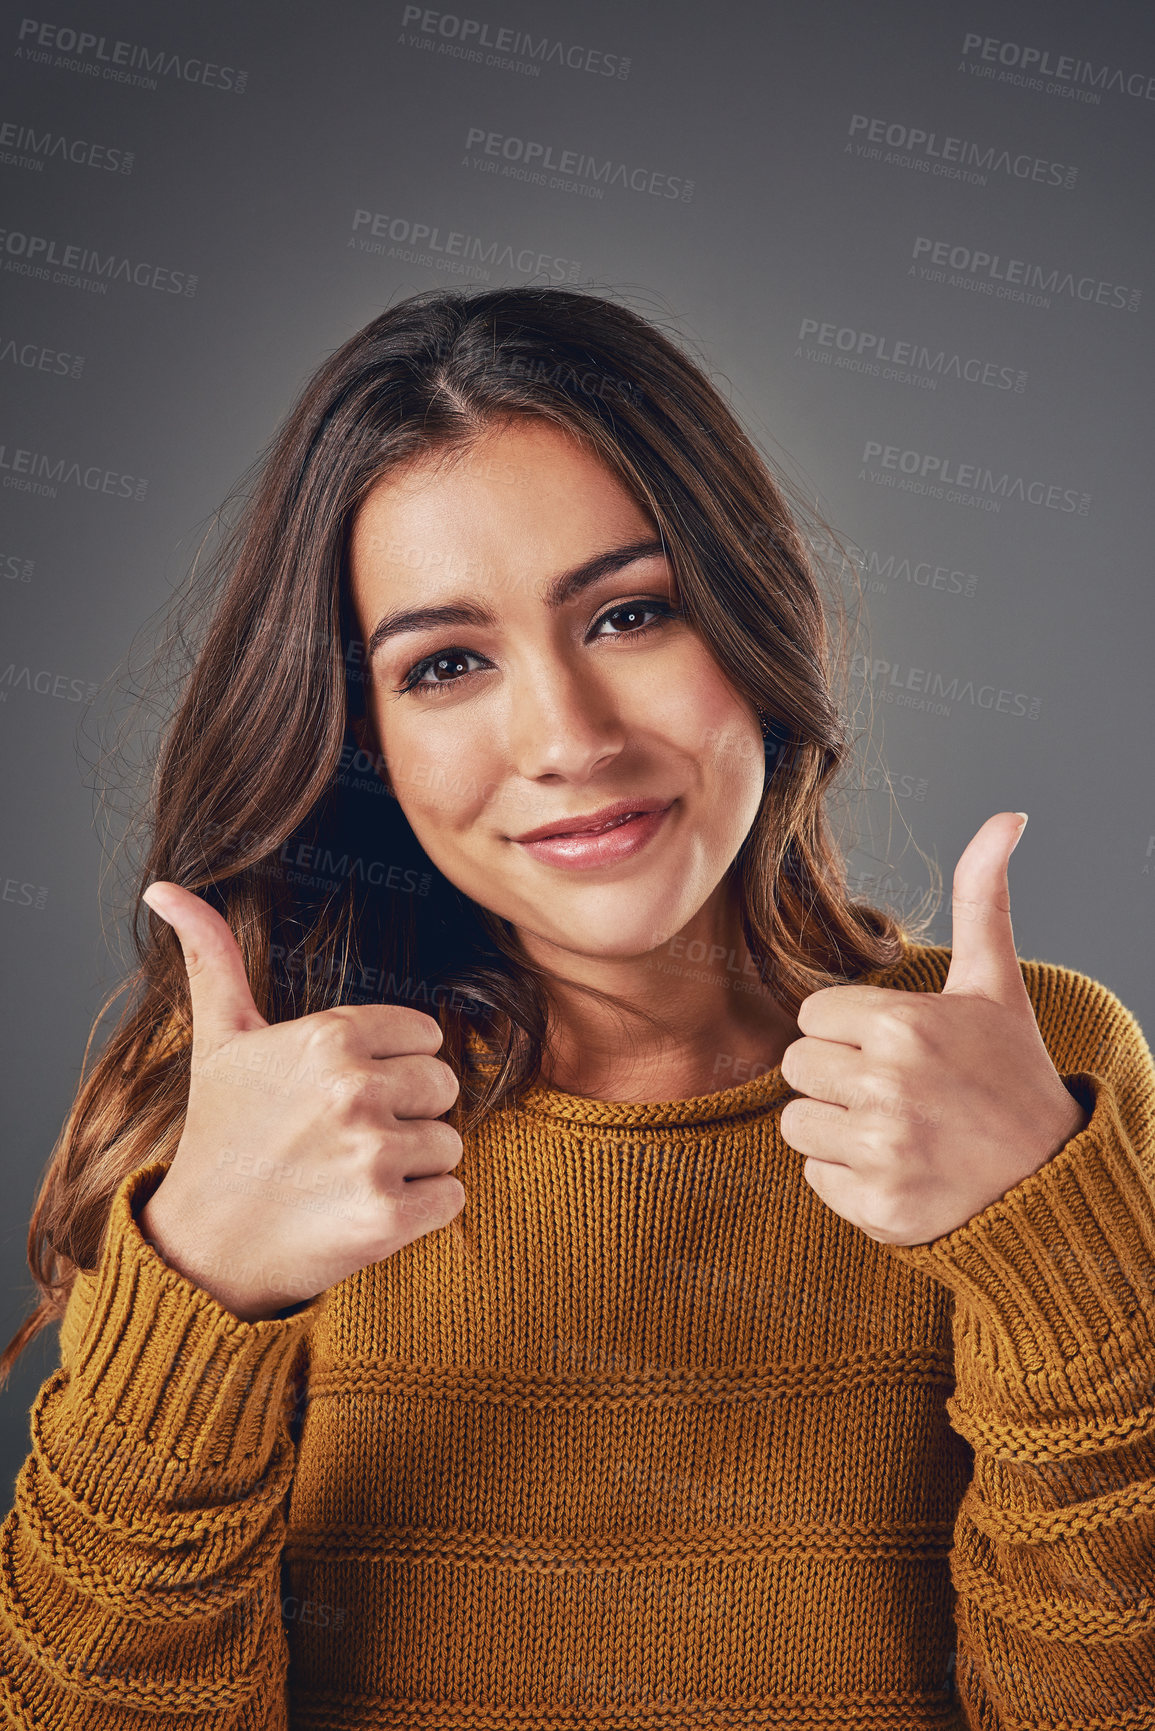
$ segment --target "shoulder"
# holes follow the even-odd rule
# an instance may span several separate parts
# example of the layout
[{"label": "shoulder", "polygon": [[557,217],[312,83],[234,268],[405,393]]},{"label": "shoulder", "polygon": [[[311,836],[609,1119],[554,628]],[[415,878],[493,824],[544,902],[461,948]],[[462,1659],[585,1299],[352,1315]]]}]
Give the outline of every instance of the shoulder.
[{"label": "shoulder", "polygon": [[[1060,1074],[1087,1070],[1103,1074],[1152,1063],[1150,1048],[1137,1018],[1109,986],[1084,972],[1049,961],[1019,958],[1020,969],[1042,1038]],[[905,943],[903,957],[886,973],[871,977],[871,982],[901,990],[938,992],[945,983],[951,960],[951,947],[910,942]]]}]

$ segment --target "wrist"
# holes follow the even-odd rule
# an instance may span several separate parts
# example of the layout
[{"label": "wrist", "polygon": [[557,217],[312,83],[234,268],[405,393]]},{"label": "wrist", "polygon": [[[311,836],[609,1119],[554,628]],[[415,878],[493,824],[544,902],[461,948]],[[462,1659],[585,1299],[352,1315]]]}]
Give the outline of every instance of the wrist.
[{"label": "wrist", "polygon": [[[144,1239],[167,1265],[205,1293],[240,1321],[251,1323],[294,1314],[298,1305],[277,1303],[286,1296],[282,1293],[266,1297],[242,1290],[222,1276],[220,1255],[207,1258],[193,1251],[187,1228],[187,1216],[178,1208],[174,1210],[174,1193],[170,1184],[167,1197],[163,1180],[147,1199],[133,1210]],[[181,1231],[182,1218],[186,1229]]]}]

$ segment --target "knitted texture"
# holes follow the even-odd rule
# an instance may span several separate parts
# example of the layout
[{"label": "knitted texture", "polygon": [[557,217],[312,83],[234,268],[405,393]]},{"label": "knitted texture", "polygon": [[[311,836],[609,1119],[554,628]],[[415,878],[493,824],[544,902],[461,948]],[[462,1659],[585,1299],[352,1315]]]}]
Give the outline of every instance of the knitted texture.
[{"label": "knitted texture", "polygon": [[[662,1103],[601,1102],[537,1085],[470,1136],[457,1172],[468,1196],[461,1216],[283,1318],[244,1324],[165,1263],[144,1239],[134,1214],[166,1169],[143,1167],[118,1188],[98,1269],[78,1278],[61,1331],[61,1367],[45,1382],[32,1411],[32,1446],[0,1535],[0,1698],[9,1725],[41,1731],[264,1731],[278,1727],[428,1731],[687,1731],[723,1727],[1137,1731],[1155,1726],[1155,1065],[1136,1019],[1105,986],[1071,969],[1025,960],[1022,971],[1052,1062],[1089,1113],[1087,1125],[1043,1166],[954,1232],[925,1246],[877,1243],[820,1202],[778,1126],[790,1090],[778,1068],[712,1094]],[[951,959],[948,948],[908,943],[897,967],[866,979],[905,991],[940,991]]]}]

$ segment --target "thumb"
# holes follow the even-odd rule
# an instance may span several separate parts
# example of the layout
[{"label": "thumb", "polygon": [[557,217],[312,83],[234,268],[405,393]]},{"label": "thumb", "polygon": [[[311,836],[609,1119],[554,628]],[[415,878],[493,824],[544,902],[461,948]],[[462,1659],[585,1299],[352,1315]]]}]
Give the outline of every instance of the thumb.
[{"label": "thumb", "polygon": [[1016,952],[1010,913],[1008,861],[1026,825],[1026,813],[1002,812],[986,820],[959,858],[953,877],[951,962],[942,990],[986,997],[1010,1006],[1029,1001]]},{"label": "thumb", "polygon": [[225,919],[199,895],[171,882],[159,879],[148,885],[141,896],[151,910],[173,927],[181,945],[187,973],[192,1007],[194,1037],[207,1038],[211,1046],[219,1045],[236,1033],[269,1026],[253,999],[240,950]]}]

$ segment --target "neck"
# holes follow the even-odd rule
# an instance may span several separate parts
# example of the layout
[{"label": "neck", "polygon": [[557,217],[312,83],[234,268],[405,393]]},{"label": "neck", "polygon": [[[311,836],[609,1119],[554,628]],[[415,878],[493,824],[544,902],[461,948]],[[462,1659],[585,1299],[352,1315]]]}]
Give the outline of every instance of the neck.
[{"label": "neck", "polygon": [[[605,1100],[652,1100],[688,1098],[725,1089],[778,1066],[788,1045],[801,1035],[796,1022],[764,985],[743,936],[737,907],[722,887],[682,930],[650,952],[623,957],[592,956],[563,951],[525,932],[518,934],[529,958],[550,972],[550,1020],[541,1079],[559,1090]],[[593,987],[623,1000],[621,1010],[587,995],[580,987]]]}]

